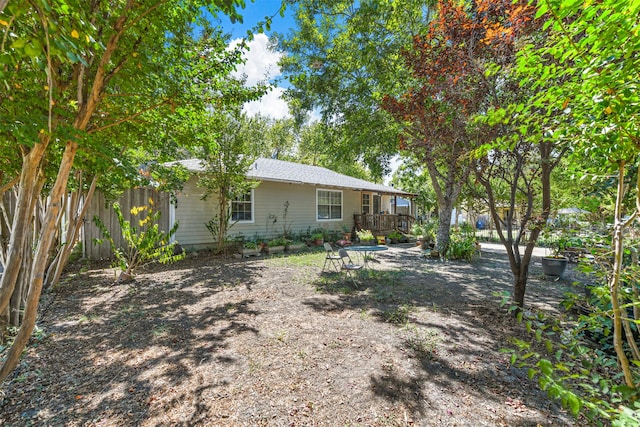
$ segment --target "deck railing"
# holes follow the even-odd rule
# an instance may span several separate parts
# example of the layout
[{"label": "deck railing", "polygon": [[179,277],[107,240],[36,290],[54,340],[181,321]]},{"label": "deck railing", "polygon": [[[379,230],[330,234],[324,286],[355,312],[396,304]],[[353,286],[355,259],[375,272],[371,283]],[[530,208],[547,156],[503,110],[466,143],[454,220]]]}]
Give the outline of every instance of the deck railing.
[{"label": "deck railing", "polygon": [[374,233],[387,233],[396,230],[409,234],[415,220],[414,216],[402,214],[354,214],[354,220],[356,229],[360,230],[363,229],[370,230]]}]

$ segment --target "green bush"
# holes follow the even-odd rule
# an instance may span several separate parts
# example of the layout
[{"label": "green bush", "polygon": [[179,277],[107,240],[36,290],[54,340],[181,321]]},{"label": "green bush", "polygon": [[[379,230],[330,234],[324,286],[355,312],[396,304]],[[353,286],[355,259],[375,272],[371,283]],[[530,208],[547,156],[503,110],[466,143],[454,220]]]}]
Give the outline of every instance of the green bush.
[{"label": "green bush", "polygon": [[[170,263],[183,259],[186,255],[184,251],[178,254],[175,253],[177,242],[169,242],[179,227],[177,223],[166,233],[159,230],[160,211],[154,213],[151,202],[149,206],[133,207],[130,212],[135,218],[146,212],[146,217],[137,220],[138,227],[132,226],[130,221],[124,219],[119,203],[115,202],[113,207],[119,223],[124,243],[123,247],[118,247],[107,228],[98,217],[94,217],[94,222],[101,231],[105,239],[109,242],[115,257],[116,263],[122,271],[119,281],[132,279],[137,269],[149,263],[158,262],[165,264]],[[95,239],[95,243],[101,244],[104,239]]]},{"label": "green bush", "polygon": [[258,247],[258,246],[257,242],[253,241],[246,241],[243,243],[243,247],[246,249],[257,249]]},{"label": "green bush", "polygon": [[279,237],[271,240],[268,242],[268,246],[271,247],[282,246],[286,246],[289,242],[289,240],[283,237]]},{"label": "green bush", "polygon": [[[566,312],[561,318],[529,311],[519,312],[518,319],[525,327],[527,336],[512,340],[513,348],[506,350],[512,354],[511,363],[519,367],[527,368],[530,378],[537,379],[539,386],[551,397],[558,400],[577,417],[581,416],[589,420],[591,425],[634,426],[640,425],[640,396],[638,388],[626,386],[613,343],[612,301],[607,277],[610,272],[608,253],[601,255],[594,251],[594,258],[580,263],[580,269],[589,285],[576,283],[580,290],[575,293],[567,293],[562,305]],[[628,314],[622,323],[628,322],[629,339],[622,333],[622,347],[630,362],[630,369],[635,385],[640,381],[640,362],[630,344],[637,342],[638,326],[633,307],[640,304],[632,286],[622,286],[619,297]],[[625,283],[637,283],[640,273],[633,258],[626,260],[621,273]],[[510,300],[510,295],[505,295],[503,302]]]},{"label": "green bush", "polygon": [[446,255],[448,259],[457,260],[471,260],[475,257],[477,252],[476,247],[476,240],[474,236],[470,234],[457,231],[453,231],[450,236],[450,240]]},{"label": "green bush", "polygon": [[413,224],[411,232],[415,237],[421,236],[427,242],[434,242],[436,238],[437,225],[437,221],[428,221],[422,224]]},{"label": "green bush", "polygon": [[356,231],[356,235],[361,241],[365,241],[374,240],[374,236],[372,232],[369,230],[358,230],[360,231]]},{"label": "green bush", "polygon": [[395,230],[391,232],[390,232],[387,237],[391,239],[395,239],[398,240],[402,238],[403,236],[401,233]]},{"label": "green bush", "polygon": [[325,235],[321,232],[318,232],[311,234],[311,236],[310,236],[312,240],[323,240],[324,236]]}]

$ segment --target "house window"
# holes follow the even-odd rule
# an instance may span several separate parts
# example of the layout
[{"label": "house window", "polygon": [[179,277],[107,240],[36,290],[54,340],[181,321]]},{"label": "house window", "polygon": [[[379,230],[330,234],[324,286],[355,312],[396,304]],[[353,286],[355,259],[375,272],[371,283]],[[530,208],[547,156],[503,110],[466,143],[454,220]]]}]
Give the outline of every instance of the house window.
[{"label": "house window", "polygon": [[362,204],[361,202],[362,208],[362,212],[363,214],[367,214],[371,213],[371,195],[368,193],[363,193],[362,196]]},{"label": "house window", "polygon": [[231,221],[248,222],[253,222],[253,189],[251,191],[231,201]]},{"label": "house window", "polygon": [[342,191],[317,190],[317,220],[321,221],[324,220],[342,220]]}]

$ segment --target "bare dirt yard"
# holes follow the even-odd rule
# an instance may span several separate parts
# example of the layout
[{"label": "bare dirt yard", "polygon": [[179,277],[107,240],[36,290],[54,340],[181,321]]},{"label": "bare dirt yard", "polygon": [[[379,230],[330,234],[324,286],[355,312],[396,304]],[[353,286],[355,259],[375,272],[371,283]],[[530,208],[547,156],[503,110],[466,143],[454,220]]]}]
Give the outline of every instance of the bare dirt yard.
[{"label": "bare dirt yard", "polygon": [[[172,266],[151,266],[140,272],[135,283],[114,284],[115,270],[104,264],[80,263],[73,265],[60,287],[44,296],[37,332],[14,375],[0,388],[0,425],[7,426],[556,426],[581,425],[547,397],[524,372],[509,365],[509,355],[499,351],[522,330],[499,304],[498,292],[510,289],[511,279],[505,253],[486,251],[474,262],[445,262],[424,258],[418,247],[400,244],[376,255],[370,269],[358,277],[358,289],[338,274],[321,273],[325,253],[318,251],[271,258],[223,259],[202,251]],[[526,303],[553,312],[570,282],[544,280],[538,260],[532,267]]]}]

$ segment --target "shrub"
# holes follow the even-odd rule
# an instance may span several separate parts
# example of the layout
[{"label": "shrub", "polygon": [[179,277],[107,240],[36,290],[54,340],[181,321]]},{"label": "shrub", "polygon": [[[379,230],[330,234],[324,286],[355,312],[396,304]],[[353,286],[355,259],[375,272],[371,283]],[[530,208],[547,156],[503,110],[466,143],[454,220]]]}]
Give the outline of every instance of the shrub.
[{"label": "shrub", "polygon": [[286,246],[289,241],[289,240],[283,237],[279,237],[271,240],[268,242],[268,246],[271,247],[282,246]]},{"label": "shrub", "polygon": [[402,238],[403,236],[401,233],[395,230],[391,232],[390,232],[387,237],[391,239],[395,239],[398,240]]},{"label": "shrub", "polygon": [[447,258],[454,260],[459,259],[471,261],[477,253],[476,248],[476,241],[474,236],[469,234],[455,231],[451,235],[449,245],[446,254]]},{"label": "shrub", "polygon": [[422,236],[423,240],[427,242],[434,242],[436,237],[437,222],[433,221],[428,221],[422,224],[414,224],[411,232],[416,236]]},{"label": "shrub", "polygon": [[246,241],[243,243],[243,247],[246,249],[257,249],[258,247],[258,246],[257,242],[253,241]]},{"label": "shrub", "polygon": [[365,241],[374,240],[374,236],[372,232],[369,230],[358,230],[360,231],[356,231],[356,235],[361,241]]},{"label": "shrub", "polygon": [[[138,221],[139,228],[132,226],[130,221],[124,219],[119,203],[114,203],[113,207],[119,223],[125,247],[118,247],[107,228],[98,217],[94,217],[94,222],[101,231],[105,239],[109,242],[115,257],[115,262],[122,271],[118,281],[124,281],[132,279],[137,269],[152,262],[171,263],[184,258],[186,254],[183,250],[179,255],[175,253],[177,242],[169,242],[179,227],[177,223],[166,233],[160,231],[158,223],[161,213],[152,211],[152,203],[150,199],[150,206],[132,207],[131,214],[136,217],[146,211],[146,216]],[[95,243],[101,244],[104,239],[95,239]]]},{"label": "shrub", "polygon": [[[537,379],[540,388],[552,398],[557,400],[577,418],[581,415],[590,420],[592,425],[635,426],[640,422],[640,406],[637,401],[637,391],[625,385],[620,378],[615,353],[591,344],[592,337],[586,337],[597,330],[601,312],[580,316],[580,320],[570,328],[566,320],[547,316],[543,312],[519,311],[518,320],[525,326],[528,337],[522,339],[514,338],[512,342],[514,348],[503,350],[511,354],[511,364],[521,368],[527,368],[529,379]],[[510,295],[504,295],[503,302],[510,300]],[[608,335],[606,328],[600,331]],[[637,376],[637,367],[633,367]]]}]

